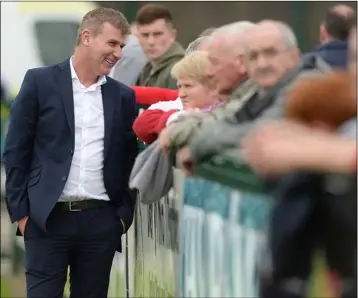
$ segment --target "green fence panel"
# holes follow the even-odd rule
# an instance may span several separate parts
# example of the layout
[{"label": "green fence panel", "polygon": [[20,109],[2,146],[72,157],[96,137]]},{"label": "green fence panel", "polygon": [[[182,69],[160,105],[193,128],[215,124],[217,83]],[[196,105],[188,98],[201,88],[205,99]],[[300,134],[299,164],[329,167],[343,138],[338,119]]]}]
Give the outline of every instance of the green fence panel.
[{"label": "green fence panel", "polygon": [[178,283],[178,297],[258,297],[259,279],[258,271],[263,253],[262,249],[266,244],[266,231],[273,200],[265,191],[263,184],[246,165],[227,156],[220,159],[215,159],[199,167],[195,172],[196,177],[186,179],[184,183],[184,205],[181,216],[180,237],[180,273]]}]

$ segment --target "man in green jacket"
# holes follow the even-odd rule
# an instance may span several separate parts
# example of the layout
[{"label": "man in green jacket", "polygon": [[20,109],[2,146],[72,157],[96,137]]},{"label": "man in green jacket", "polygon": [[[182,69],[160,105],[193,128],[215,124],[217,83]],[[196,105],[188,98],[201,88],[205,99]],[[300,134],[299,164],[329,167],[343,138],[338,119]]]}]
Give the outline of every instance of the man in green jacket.
[{"label": "man in green jacket", "polygon": [[152,86],[173,89],[177,89],[176,82],[170,75],[171,70],[174,64],[183,58],[184,54],[184,49],[176,40],[176,31],[173,26],[172,16],[170,12],[165,6],[153,4],[149,4],[144,6],[138,11],[136,19],[139,42],[144,52],[148,59],[148,63],[144,66],[136,84],[142,86]]}]

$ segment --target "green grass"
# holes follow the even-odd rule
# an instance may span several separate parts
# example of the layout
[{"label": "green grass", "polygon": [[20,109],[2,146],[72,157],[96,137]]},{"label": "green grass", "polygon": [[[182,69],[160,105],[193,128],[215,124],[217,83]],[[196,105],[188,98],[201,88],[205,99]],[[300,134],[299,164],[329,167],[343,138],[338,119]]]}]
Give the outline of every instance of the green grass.
[{"label": "green grass", "polygon": [[1,277],[1,298],[12,298],[12,295],[6,279],[2,275]]},{"label": "green grass", "polygon": [[[142,264],[138,259],[136,265],[134,269],[134,297],[176,297],[175,280],[175,276],[169,264],[163,267],[163,263],[158,266],[154,265],[155,260],[151,260],[149,256],[145,256],[145,261],[146,265],[144,269]],[[165,262],[162,255],[161,257],[161,262]]]},{"label": "green grass", "polygon": [[[175,297],[174,284],[171,276],[167,276],[168,278],[167,288],[163,289],[160,282],[146,270],[143,273],[138,268],[135,276],[135,296],[147,296],[150,294],[154,297]],[[326,269],[325,263],[322,258],[318,256],[315,261],[314,272],[312,279],[312,285],[308,294],[308,298],[312,297],[333,297],[333,293],[329,292],[326,276],[325,277]],[[109,291],[110,298],[113,294],[117,297],[123,297],[125,284],[124,283],[124,278],[120,272],[116,270],[112,270],[111,280],[117,280],[116,284],[109,285],[117,288]],[[12,298],[12,294],[7,280],[5,277],[1,277],[1,298]],[[69,284],[66,285],[65,295],[69,297]]]}]

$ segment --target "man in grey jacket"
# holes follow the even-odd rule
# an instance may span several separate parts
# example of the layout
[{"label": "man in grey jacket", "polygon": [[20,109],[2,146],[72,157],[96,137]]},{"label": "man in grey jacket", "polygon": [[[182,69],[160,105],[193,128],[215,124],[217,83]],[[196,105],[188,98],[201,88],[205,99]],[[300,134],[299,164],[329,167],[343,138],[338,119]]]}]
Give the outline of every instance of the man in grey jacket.
[{"label": "man in grey jacket", "polygon": [[247,71],[244,65],[243,56],[244,51],[243,42],[246,32],[256,25],[247,21],[241,21],[234,23],[225,25],[215,30],[205,43],[204,50],[208,52],[209,58],[212,64],[209,71],[214,77],[217,82],[222,99],[226,104],[220,108],[215,109],[210,113],[200,112],[189,114],[182,118],[172,127],[163,131],[159,140],[159,146],[163,149],[179,148],[186,144],[189,139],[203,126],[210,122],[215,122],[230,111],[235,111],[240,105],[246,95],[256,90],[255,84],[251,81],[247,79]]},{"label": "man in grey jacket", "polygon": [[121,59],[117,63],[114,68],[113,72],[112,77],[116,80],[127,85],[135,85],[140,73],[147,61],[147,59],[139,43],[137,38],[133,35],[129,35],[127,39],[125,47],[123,49],[123,55]]},{"label": "man in grey jacket", "polygon": [[268,120],[279,119],[282,113],[281,105],[289,88],[300,79],[315,76],[320,72],[328,70],[330,66],[312,56],[312,61],[300,62],[300,54],[294,33],[286,24],[276,21],[262,21],[253,28],[247,36],[245,43],[245,57],[246,65],[250,79],[258,85],[258,91],[243,105],[233,113],[229,114],[218,122],[203,126],[190,138],[185,147],[181,149],[178,155],[179,162],[190,175],[192,166],[228,149],[236,147],[242,138],[246,136],[255,125]]}]

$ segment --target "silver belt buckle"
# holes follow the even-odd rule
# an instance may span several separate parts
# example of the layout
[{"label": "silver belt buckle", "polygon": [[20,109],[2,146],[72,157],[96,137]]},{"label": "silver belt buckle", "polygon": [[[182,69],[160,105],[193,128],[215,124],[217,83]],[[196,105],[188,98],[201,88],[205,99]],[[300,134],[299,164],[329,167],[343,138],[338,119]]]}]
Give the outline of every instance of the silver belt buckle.
[{"label": "silver belt buckle", "polygon": [[77,209],[72,207],[72,203],[75,203],[79,201],[69,201],[69,211],[74,212],[83,211],[79,209]]}]

